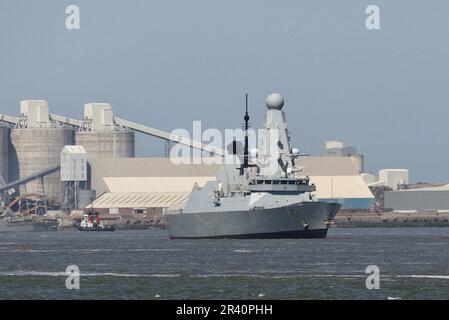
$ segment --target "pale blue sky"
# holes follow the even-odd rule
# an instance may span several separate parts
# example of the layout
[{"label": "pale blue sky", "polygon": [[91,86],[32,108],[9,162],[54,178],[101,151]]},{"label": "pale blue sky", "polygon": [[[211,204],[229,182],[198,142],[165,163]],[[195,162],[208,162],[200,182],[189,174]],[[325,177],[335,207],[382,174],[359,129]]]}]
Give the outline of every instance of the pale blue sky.
[{"label": "pale blue sky", "polygon": [[[387,167],[409,168],[413,181],[449,182],[448,156],[449,82],[448,1],[415,1],[407,0],[385,1],[336,0],[320,1],[210,1],[150,1],[48,0],[34,1],[0,0],[0,113],[17,114],[21,99],[45,99],[49,101],[52,112],[81,118],[83,104],[87,102],[110,102],[119,116],[170,131],[176,128],[191,128],[192,120],[201,120],[206,127],[229,128],[240,126],[244,104],[244,93],[249,92],[253,127],[261,126],[264,110],[264,98],[274,90],[284,95],[293,145],[314,155],[322,154],[325,140],[337,139],[354,146],[365,155],[367,172]],[[137,134],[137,156],[163,156],[163,142]],[[375,3],[381,7],[381,30],[373,32],[365,28],[365,7]],[[81,12],[81,31],[68,31],[65,27],[65,7],[70,4],[79,5]]]}]

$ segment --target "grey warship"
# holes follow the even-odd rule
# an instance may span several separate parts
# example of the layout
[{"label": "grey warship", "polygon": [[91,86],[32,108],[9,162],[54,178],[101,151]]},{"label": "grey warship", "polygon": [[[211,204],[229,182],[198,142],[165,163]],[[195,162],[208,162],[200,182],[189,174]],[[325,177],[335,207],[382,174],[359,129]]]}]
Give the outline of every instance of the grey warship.
[{"label": "grey warship", "polygon": [[281,95],[275,93],[268,96],[266,102],[268,110],[265,116],[265,121],[260,140],[260,150],[251,150],[251,157],[248,148],[248,106],[245,113],[243,158],[238,153],[234,158],[243,159],[237,167],[235,163],[229,164],[227,160],[221,166],[216,181],[210,181],[201,188],[195,185],[184,209],[178,214],[167,214],[167,228],[169,237],[173,239],[229,238],[246,239],[312,238],[325,238],[329,226],[340,208],[340,204],[317,201],[314,197],[315,185],[311,184],[308,177],[301,174],[302,168],[295,166],[295,159],[301,156],[298,150],[290,148],[290,139],[283,110],[284,100]]}]

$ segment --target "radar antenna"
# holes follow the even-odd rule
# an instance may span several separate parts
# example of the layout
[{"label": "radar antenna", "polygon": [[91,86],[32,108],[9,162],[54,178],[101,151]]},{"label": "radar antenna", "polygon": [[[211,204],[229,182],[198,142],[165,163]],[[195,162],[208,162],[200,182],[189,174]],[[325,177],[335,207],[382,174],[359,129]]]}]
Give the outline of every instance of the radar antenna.
[{"label": "radar antenna", "polygon": [[245,169],[249,167],[249,153],[248,138],[249,120],[250,118],[248,112],[248,95],[246,92],[246,108],[244,118],[244,124],[243,129],[245,133],[244,142],[244,144],[243,165],[241,165],[240,171],[240,175],[244,174]]}]

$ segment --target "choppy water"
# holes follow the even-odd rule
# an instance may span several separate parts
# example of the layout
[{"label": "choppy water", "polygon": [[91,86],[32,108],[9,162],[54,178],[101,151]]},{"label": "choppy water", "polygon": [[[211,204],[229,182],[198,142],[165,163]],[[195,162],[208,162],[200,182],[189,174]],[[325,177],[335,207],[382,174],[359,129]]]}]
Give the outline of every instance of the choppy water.
[{"label": "choppy water", "polygon": [[[0,233],[0,299],[241,299],[445,299],[449,298],[449,228],[361,228],[341,229],[335,228],[330,231],[327,239],[304,240],[171,240],[166,237],[164,230],[128,231],[97,233],[69,232],[34,233]],[[80,290],[66,290],[66,266],[75,264],[80,268],[81,278]],[[380,290],[366,290],[366,267],[373,264],[381,268]]]}]

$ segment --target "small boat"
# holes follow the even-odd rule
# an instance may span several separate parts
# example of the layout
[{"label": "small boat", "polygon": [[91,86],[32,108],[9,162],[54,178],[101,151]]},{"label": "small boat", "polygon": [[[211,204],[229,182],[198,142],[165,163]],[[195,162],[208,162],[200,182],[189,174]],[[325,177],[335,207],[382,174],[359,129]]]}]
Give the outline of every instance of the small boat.
[{"label": "small boat", "polygon": [[85,226],[81,226],[81,223],[77,222],[75,222],[74,225],[77,230],[82,231],[114,231],[116,230],[115,226],[109,225],[95,226],[89,227]]},{"label": "small boat", "polygon": [[109,225],[104,225],[103,222],[97,212],[94,214],[90,212],[89,213],[84,215],[82,219],[74,223],[75,228],[80,231],[100,231],[98,232],[105,231],[114,231],[116,230],[115,226]]}]

